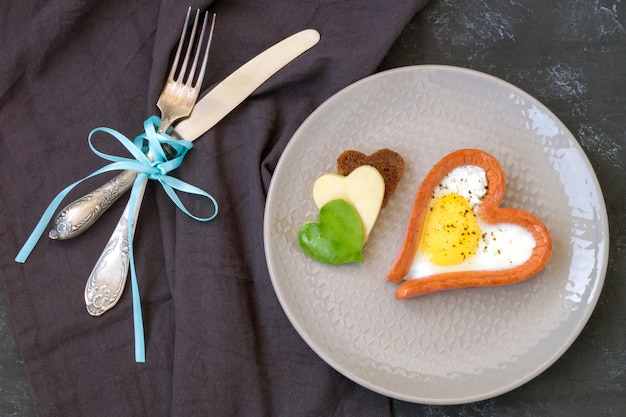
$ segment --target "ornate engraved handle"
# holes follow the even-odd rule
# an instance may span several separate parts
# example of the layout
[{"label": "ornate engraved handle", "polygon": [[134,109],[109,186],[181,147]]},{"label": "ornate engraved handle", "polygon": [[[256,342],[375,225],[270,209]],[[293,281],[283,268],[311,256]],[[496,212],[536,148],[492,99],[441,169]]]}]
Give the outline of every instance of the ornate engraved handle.
[{"label": "ornate engraved handle", "polygon": [[72,238],[77,236],[89,228],[120,196],[130,189],[137,175],[136,171],[124,171],[105,184],[88,194],[71,203],[60,211],[54,221],[54,225],[52,229],[49,233],[49,238],[57,240],[63,240]]},{"label": "ornate engraved handle", "polygon": [[[119,300],[125,285],[130,265],[129,250],[129,218],[133,219],[133,226],[137,222],[139,211],[148,180],[146,179],[141,184],[138,194],[137,203],[134,208],[134,212],[130,214],[130,201],[126,206],[119,221],[87,281],[85,292],[85,301],[88,312],[94,316],[99,316],[114,306]],[[134,235],[135,228],[133,227],[132,234]]]}]

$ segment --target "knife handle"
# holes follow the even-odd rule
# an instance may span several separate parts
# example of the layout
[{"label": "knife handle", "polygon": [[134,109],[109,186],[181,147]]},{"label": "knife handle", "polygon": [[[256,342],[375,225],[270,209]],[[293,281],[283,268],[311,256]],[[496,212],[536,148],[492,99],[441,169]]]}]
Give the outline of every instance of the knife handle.
[{"label": "knife handle", "polygon": [[130,189],[137,175],[136,171],[123,171],[115,177],[102,186],[69,204],[60,211],[54,221],[54,225],[52,229],[49,233],[50,238],[56,240],[65,240],[78,236],[86,230],[123,194]]},{"label": "knife handle", "polygon": [[[128,202],[111,236],[88,278],[84,294],[87,310],[93,316],[99,316],[116,305],[124,289],[130,265],[129,219],[133,219],[132,225],[136,225],[141,204],[148,180],[146,178],[141,184],[133,213],[130,212],[130,202]],[[135,226],[130,232],[134,235]]]}]

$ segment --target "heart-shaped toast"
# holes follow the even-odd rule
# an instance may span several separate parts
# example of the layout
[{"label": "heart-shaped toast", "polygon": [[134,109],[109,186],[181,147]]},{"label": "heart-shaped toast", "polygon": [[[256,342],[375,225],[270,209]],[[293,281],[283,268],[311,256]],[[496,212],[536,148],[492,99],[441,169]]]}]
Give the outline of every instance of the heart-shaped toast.
[{"label": "heart-shaped toast", "polygon": [[501,285],[515,283],[529,278],[541,270],[552,256],[552,241],[546,226],[532,214],[518,209],[499,207],[505,191],[505,177],[501,166],[493,156],[483,151],[472,149],[463,149],[447,155],[435,165],[427,175],[417,193],[402,246],[386,278],[389,282],[398,283],[405,280],[397,289],[395,298],[404,299],[439,291],[458,288]]},{"label": "heart-shaped toast", "polygon": [[337,159],[337,170],[339,175],[347,176],[353,171],[360,166],[369,165],[377,169],[383,177],[385,185],[385,193],[381,207],[385,207],[389,199],[394,192],[404,172],[404,160],[401,155],[394,151],[385,148],[368,155],[355,150],[345,150]]},{"label": "heart-shaped toast", "polygon": [[385,190],[384,180],[378,170],[371,166],[367,165],[363,165],[351,172],[348,176],[344,176],[336,174],[326,174],[320,177],[315,181],[313,189],[313,196],[316,205],[321,208],[330,201],[338,199],[342,199],[346,201],[354,207],[360,216],[362,224],[363,243],[365,242],[378,217],[381,207]]},{"label": "heart-shaped toast", "polygon": [[330,201],[321,207],[318,219],[319,223],[309,222],[303,225],[298,232],[298,242],[303,251],[312,258],[326,264],[337,264],[349,262],[363,262],[362,248],[363,244],[361,221],[359,215],[353,207],[345,201],[340,199]]}]

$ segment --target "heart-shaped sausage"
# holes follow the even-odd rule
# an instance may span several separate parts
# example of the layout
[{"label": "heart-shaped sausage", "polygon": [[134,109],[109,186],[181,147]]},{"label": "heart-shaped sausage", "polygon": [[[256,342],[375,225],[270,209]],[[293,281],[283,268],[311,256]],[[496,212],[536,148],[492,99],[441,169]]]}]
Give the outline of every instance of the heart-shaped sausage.
[{"label": "heart-shaped sausage", "polygon": [[378,217],[380,211],[385,189],[384,181],[378,170],[371,166],[365,165],[354,170],[346,177],[335,174],[326,174],[317,179],[313,188],[313,195],[316,205],[320,208],[330,201],[338,199],[343,199],[352,205],[361,217],[363,232],[363,241],[365,242]]},{"label": "heart-shaped sausage", "polygon": [[[454,152],[446,156],[435,165],[427,175],[417,193],[413,206],[403,244],[386,278],[389,282],[398,283],[407,278],[397,289],[396,298],[403,299],[439,291],[458,288],[509,284],[525,280],[540,271],[550,259],[552,251],[552,241],[546,226],[538,219],[529,213],[518,209],[499,207],[505,191],[505,179],[503,170],[497,160],[491,155],[483,151],[472,149],[462,149]],[[483,169],[487,179],[486,193],[477,207],[476,216],[489,225],[510,224],[519,226],[530,233],[535,242],[535,246],[527,260],[519,265],[508,268],[494,270],[490,269],[439,273],[416,279],[407,277],[421,241],[427,216],[435,190],[447,174],[456,168],[465,166],[475,166]]]},{"label": "heart-shaped sausage", "polygon": [[310,257],[323,263],[330,264],[337,264],[349,262],[363,262],[362,248],[363,244],[361,221],[359,215],[351,205],[343,200],[334,200],[325,204],[320,210],[318,219],[319,223],[309,222],[302,226],[298,233],[298,242],[303,251]]},{"label": "heart-shaped sausage", "polygon": [[355,150],[346,150],[337,158],[337,170],[339,175],[347,176],[353,171],[360,166],[369,165],[377,169],[383,177],[385,185],[385,192],[382,204],[384,208],[389,199],[394,192],[404,172],[404,160],[401,155],[394,151],[385,148],[368,155]]}]

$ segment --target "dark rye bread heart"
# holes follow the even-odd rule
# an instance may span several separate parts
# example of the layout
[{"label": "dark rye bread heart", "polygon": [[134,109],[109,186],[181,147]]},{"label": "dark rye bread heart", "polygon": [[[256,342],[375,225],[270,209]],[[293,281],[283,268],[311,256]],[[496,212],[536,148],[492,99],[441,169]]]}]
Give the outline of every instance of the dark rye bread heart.
[{"label": "dark rye bread heart", "polygon": [[404,172],[404,160],[401,155],[394,151],[385,148],[377,151],[368,156],[363,153],[355,150],[345,150],[337,159],[337,170],[339,175],[346,176],[359,166],[368,165],[373,167],[378,170],[384,179],[385,189],[382,205],[384,207],[395,190]]}]

